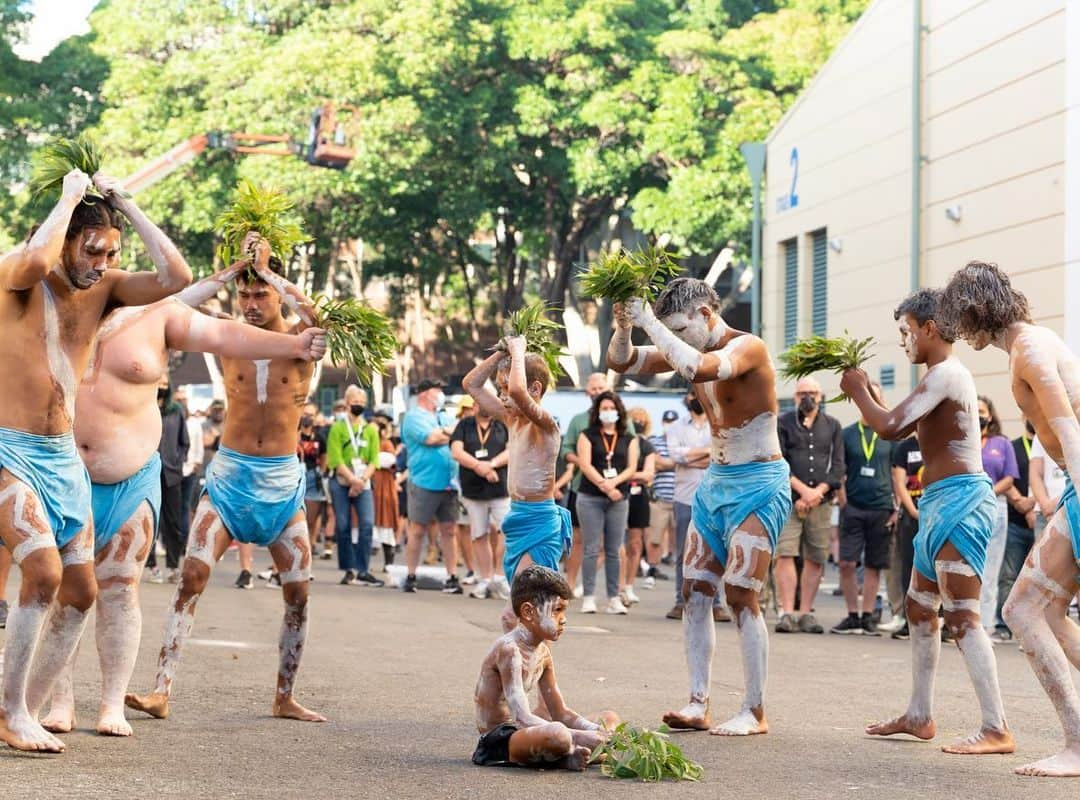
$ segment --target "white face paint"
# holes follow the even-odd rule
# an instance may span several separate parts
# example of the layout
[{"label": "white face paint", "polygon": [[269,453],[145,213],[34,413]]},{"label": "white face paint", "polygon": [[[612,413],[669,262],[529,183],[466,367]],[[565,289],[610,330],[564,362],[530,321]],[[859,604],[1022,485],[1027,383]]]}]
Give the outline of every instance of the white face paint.
[{"label": "white face paint", "polygon": [[256,367],[256,383],[257,401],[261,404],[267,403],[267,387],[268,383],[270,359],[253,360]]},{"label": "white face paint", "polygon": [[538,618],[538,626],[548,640],[556,640],[562,635],[562,627],[559,623],[557,613],[557,609],[559,605],[559,599],[555,598],[550,598],[542,603],[537,610]]},{"label": "white face paint", "polygon": [[[698,351],[703,352],[716,344],[726,331],[726,325],[718,315],[714,314],[707,318],[701,313],[686,314],[681,312],[677,312],[664,317],[661,321],[675,336]],[[709,319],[714,325],[710,328]]]},{"label": "white face paint", "polygon": [[900,342],[906,356],[911,363],[916,363],[917,353],[916,343],[914,334],[911,329],[906,315],[903,315],[899,321]]}]

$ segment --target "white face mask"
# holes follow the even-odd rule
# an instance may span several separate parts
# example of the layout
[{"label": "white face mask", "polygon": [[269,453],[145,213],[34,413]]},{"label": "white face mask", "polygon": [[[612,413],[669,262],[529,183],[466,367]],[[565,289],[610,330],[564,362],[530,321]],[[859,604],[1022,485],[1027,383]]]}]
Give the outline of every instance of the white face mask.
[{"label": "white face mask", "polygon": [[613,424],[617,423],[619,418],[619,412],[616,410],[605,410],[600,412],[599,413],[599,418],[602,423]]},{"label": "white face mask", "polygon": [[339,411],[334,414],[335,419],[340,421],[341,420],[345,420],[347,416],[347,412],[343,411]]},{"label": "white face mask", "polygon": [[446,402],[446,395],[441,390],[435,397],[435,406],[437,409],[441,409],[445,406]]}]

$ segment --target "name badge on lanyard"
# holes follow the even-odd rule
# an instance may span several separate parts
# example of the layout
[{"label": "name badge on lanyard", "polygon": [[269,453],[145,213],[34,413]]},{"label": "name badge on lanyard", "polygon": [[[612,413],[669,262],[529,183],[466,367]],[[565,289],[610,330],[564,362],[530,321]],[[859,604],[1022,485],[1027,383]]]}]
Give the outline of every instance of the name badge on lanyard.
[{"label": "name badge on lanyard", "polygon": [[863,466],[860,470],[860,475],[864,477],[873,477],[876,475],[876,471],[874,468],[867,466]]},{"label": "name badge on lanyard", "polygon": [[618,471],[612,467],[608,467],[604,469],[602,474],[605,479],[613,479],[617,477]]},{"label": "name badge on lanyard", "polygon": [[861,421],[858,424],[860,440],[865,459],[866,464],[860,468],[860,475],[864,477],[874,477],[877,471],[870,465],[876,448],[877,436],[876,432],[873,433],[868,443],[865,437],[864,427]]},{"label": "name badge on lanyard", "polygon": [[489,452],[485,445],[491,433],[491,424],[490,422],[486,430],[482,429],[477,422],[476,427],[477,434],[479,441],[479,447],[473,454],[476,459],[487,459]]},{"label": "name badge on lanyard", "polygon": [[478,459],[483,459],[487,458],[488,454],[488,450],[486,448],[482,448],[475,451],[474,457]]}]

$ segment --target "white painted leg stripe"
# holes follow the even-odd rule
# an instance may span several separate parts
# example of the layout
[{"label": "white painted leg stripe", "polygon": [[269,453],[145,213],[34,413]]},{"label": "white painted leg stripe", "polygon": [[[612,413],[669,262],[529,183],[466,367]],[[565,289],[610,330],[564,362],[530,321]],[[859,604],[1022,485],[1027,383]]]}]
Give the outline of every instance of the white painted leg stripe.
[{"label": "white painted leg stripe", "polygon": [[42,535],[35,535],[25,540],[13,548],[12,555],[13,560],[16,565],[20,565],[27,556],[38,549],[50,548],[55,548],[55,542],[51,537]]},{"label": "white painted leg stripe", "polygon": [[977,573],[970,565],[962,561],[950,561],[940,560],[935,562],[935,570],[937,574],[948,573],[971,577],[976,577]]}]

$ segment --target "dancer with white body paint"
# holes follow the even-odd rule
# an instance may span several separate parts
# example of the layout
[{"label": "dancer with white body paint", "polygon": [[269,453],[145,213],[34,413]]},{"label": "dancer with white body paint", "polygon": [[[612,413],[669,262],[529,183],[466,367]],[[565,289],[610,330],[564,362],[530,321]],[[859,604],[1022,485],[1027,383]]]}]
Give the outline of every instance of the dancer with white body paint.
[{"label": "dancer with white body paint", "polygon": [[[563,554],[572,544],[572,531],[569,511],[554,502],[555,466],[562,440],[558,424],[539,403],[551,382],[550,372],[542,356],[526,352],[525,337],[515,336],[502,341],[496,351],[469,372],[463,380],[463,386],[486,414],[503,422],[509,430],[507,483],[511,499],[510,509],[501,523],[505,541],[504,566],[505,580],[512,584],[517,570],[535,564],[557,571]],[[467,456],[461,463],[471,469],[491,469],[491,462]],[[517,622],[509,603],[503,614],[503,629],[510,631]],[[493,376],[498,394],[485,385]]]},{"label": "dancer with white body paint", "polygon": [[[720,301],[714,290],[701,280],[682,278],[670,282],[652,308],[638,300],[615,308],[615,327],[608,351],[608,367],[629,374],[655,374],[676,370],[695,385],[713,431],[711,464],[694,497],[692,523],[687,536],[683,567],[684,635],[690,682],[690,701],[681,711],[664,714],[664,723],[673,728],[707,730],[716,735],[742,736],[769,732],[763,703],[768,661],[767,630],[758,599],[777,539],[791,508],[789,466],[782,456],[778,438],[775,372],[764,342],[756,336],[729,328],[720,317]],[[711,672],[715,643],[712,609],[714,596],[722,588],[739,632],[746,692],[740,712],[713,728],[710,713]],[[646,331],[655,347],[634,347],[630,339],[634,325]]]},{"label": "dancer with white body paint", "polygon": [[[226,282],[236,279],[238,305],[248,325],[263,331],[292,335],[306,343],[287,355],[275,355],[263,369],[249,356],[228,355],[221,358],[229,409],[219,450],[206,470],[206,488],[195,514],[177,589],[167,618],[154,689],[149,695],[126,695],[125,705],[162,719],[170,714],[169,702],[182,647],[192,628],[196,604],[206,586],[212,568],[233,540],[267,546],[281,581],[286,608],[279,643],[279,668],[272,712],[275,716],[322,723],[326,718],[299,705],[292,693],[306,637],[311,552],[304,511],[305,475],[302,462],[296,458],[296,433],[314,369],[310,359],[325,347],[321,330],[313,337],[314,317],[310,301],[272,269],[282,269],[263,238],[249,233],[243,247],[253,260],[234,265],[184,291],[179,298],[194,306],[210,300]],[[282,317],[282,301],[298,313],[300,320],[292,325]]]},{"label": "dancer with white body paint", "polygon": [[[511,589],[511,602],[517,621],[514,628],[496,640],[483,662],[474,694],[477,727],[481,736],[471,759],[477,766],[502,766],[511,764],[528,767],[585,770],[592,750],[608,738],[608,733],[619,724],[619,715],[607,710],[591,721],[567,707],[556,681],[552,657],[548,643],[560,639],[565,625],[565,615],[572,592],[565,579],[558,573],[537,564],[520,570]],[[530,708],[529,695],[537,687],[541,704],[535,709]]]},{"label": "dancer with white body paint", "polygon": [[927,364],[928,370],[911,395],[890,411],[873,396],[867,374],[861,370],[845,370],[840,387],[855,403],[867,424],[883,439],[900,440],[916,430],[924,463],[923,490],[919,505],[919,528],[914,540],[914,569],[905,607],[912,640],[913,688],[908,710],[898,718],[866,727],[867,735],[907,734],[929,740],[937,733],[932,713],[933,687],[941,645],[938,627],[938,609],[943,605],[945,622],[961,651],[981,708],[982,720],[978,733],[942,748],[948,754],[1011,753],[1016,745],[1005,720],[992,644],[980,621],[979,606],[982,573],[997,511],[992,486],[982,467],[977,395],[972,375],[952,354],[952,337],[945,326],[938,326],[940,290],[922,289],[905,299],[893,313],[899,324],[902,349],[913,364]]},{"label": "dancer with white body paint", "polygon": [[[0,398],[0,538],[22,571],[21,595],[8,623],[0,698],[0,740],[19,750],[61,752],[65,746],[38,723],[36,714],[76,646],[96,595],[89,479],[72,435],[76,389],[89,360],[94,335],[102,316],[115,307],[156,302],[191,281],[190,268],[170,241],[131,201],[120,196],[118,182],[101,174],[90,177],[75,169],[64,178],[61,198],[43,224],[20,246],[0,260],[0,321],[6,334],[0,338],[0,360],[6,375],[19,377],[5,382]],[[127,218],[146,245],[158,272],[131,272],[118,268],[123,218]],[[88,203],[83,196],[93,184],[104,197]]]},{"label": "dancer with white body paint", "polygon": [[997,266],[973,261],[954,275],[944,291],[943,312],[949,324],[978,351],[991,344],[1009,354],[1012,394],[1046,452],[1067,474],[1069,479],[1055,513],[1042,536],[1035,543],[1002,611],[1006,622],[1022,644],[1035,673],[1059,715],[1065,735],[1065,749],[1056,755],[1016,768],[1020,775],[1050,777],[1080,776],[1080,702],[1069,667],[1080,667],[1080,629],[1068,614],[1068,606],[1080,580],[1080,503],[1075,484],[1080,472],[1080,360],[1052,330],[1032,323],[1026,298]]},{"label": "dancer with white body paint", "polygon": [[[204,315],[172,297],[148,306],[119,309],[108,316],[99,329],[93,360],[79,388],[75,440],[92,482],[95,566],[98,589],[96,608],[96,640],[102,676],[102,692],[96,731],[104,735],[129,736],[132,731],[124,716],[124,698],[140,643],[139,577],[153,540],[161,502],[161,461],[157,447],[163,424],[157,400],[160,381],[166,380],[169,351],[212,352],[226,358],[283,358],[316,361],[326,352],[323,331],[311,327],[298,336],[269,332],[231,320],[223,320]],[[53,692],[51,713],[41,721],[48,731],[69,732],[75,723],[71,659]]]}]

